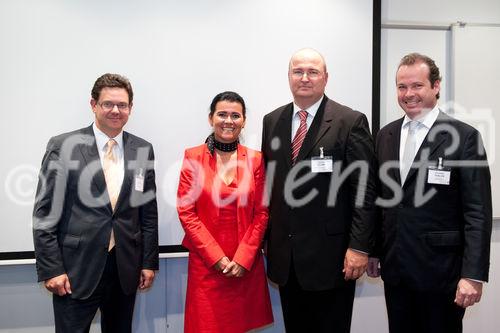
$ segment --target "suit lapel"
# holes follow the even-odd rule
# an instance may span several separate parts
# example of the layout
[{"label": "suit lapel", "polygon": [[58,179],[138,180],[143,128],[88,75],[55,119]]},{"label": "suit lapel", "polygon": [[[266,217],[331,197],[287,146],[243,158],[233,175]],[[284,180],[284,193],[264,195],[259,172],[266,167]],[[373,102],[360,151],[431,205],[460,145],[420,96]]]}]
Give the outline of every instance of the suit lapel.
[{"label": "suit lapel", "polygon": [[404,117],[395,123],[393,127],[389,129],[388,133],[389,137],[387,143],[382,143],[387,146],[381,149],[388,149],[389,155],[387,160],[392,161],[398,161],[398,165],[397,168],[391,168],[388,173],[392,174],[392,178],[401,185],[401,179],[399,163],[400,159],[400,146],[401,128],[403,121]]},{"label": "suit lapel", "polygon": [[102,206],[107,205],[111,212],[111,206],[109,202],[104,174],[100,160],[98,149],[92,127],[92,125],[88,127],[83,129],[81,139],[84,145],[79,145],[81,153],[83,157],[83,161],[85,165],[82,165],[82,171],[87,167],[92,166],[93,168],[97,168],[93,174],[92,181],[94,185],[97,189],[98,193],[106,192],[107,196],[103,195],[99,197],[102,199]]},{"label": "suit lapel", "polygon": [[238,186],[239,188],[242,184],[243,185],[242,181],[247,181],[248,174],[248,169],[246,161],[247,161],[247,152],[246,148],[239,144],[237,150],[237,167],[236,178]]},{"label": "suit lapel", "polygon": [[[132,137],[128,133],[124,131],[123,133],[124,167],[124,176],[122,184],[115,208],[115,212],[119,208],[128,197],[130,195],[132,188],[131,186],[135,172],[138,172],[138,170],[134,170],[129,167],[129,162],[137,159],[137,149],[134,142]],[[145,170],[143,170],[143,174],[145,177]]]},{"label": "suit lapel", "polygon": [[[209,181],[212,183],[215,178],[215,177],[219,177],[217,173],[217,159],[214,152],[213,156],[209,150],[206,144],[205,144],[203,149],[203,153],[204,159],[202,164],[204,169],[206,165],[208,165],[208,169],[207,170],[212,174],[206,174],[205,178],[205,182]],[[209,189],[213,187],[211,183]]]},{"label": "suit lapel", "polygon": [[[240,144],[237,151],[237,171],[236,175],[237,185],[237,220],[240,221],[241,217],[244,216],[244,212],[248,204],[248,195],[251,175],[248,169],[247,158],[247,149]],[[243,226],[238,222],[238,233],[241,234]]]},{"label": "suit lapel", "polygon": [[[416,161],[420,161],[424,157],[427,161],[431,159],[431,157],[438,147],[442,145],[446,140],[448,136],[448,132],[443,129],[439,129],[439,127],[446,123],[446,116],[440,111],[438,117],[430,129],[420,147],[416,155],[411,168],[407,176],[407,180],[405,184],[412,179],[418,170],[417,168]],[[430,136],[433,135],[432,141]]]}]

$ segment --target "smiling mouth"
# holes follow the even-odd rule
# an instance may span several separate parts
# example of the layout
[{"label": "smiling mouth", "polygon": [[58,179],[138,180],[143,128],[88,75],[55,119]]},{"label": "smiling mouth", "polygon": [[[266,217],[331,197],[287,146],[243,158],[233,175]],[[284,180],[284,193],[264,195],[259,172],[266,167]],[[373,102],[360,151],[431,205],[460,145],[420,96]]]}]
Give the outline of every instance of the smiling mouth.
[{"label": "smiling mouth", "polygon": [[410,107],[414,107],[418,105],[420,103],[417,101],[405,101],[405,104]]}]

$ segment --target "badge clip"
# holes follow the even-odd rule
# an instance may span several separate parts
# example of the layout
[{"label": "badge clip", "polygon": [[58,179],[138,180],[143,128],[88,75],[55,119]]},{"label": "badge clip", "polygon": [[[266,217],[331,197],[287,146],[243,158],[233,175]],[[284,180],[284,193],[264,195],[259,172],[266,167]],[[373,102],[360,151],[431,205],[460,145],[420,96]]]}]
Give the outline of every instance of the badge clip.
[{"label": "badge clip", "polygon": [[443,166],[443,158],[439,156],[438,160],[438,164],[436,168],[436,166],[429,166],[428,168],[427,183],[431,184],[444,185],[448,185],[450,184],[451,174],[451,168]]},{"label": "badge clip", "polygon": [[324,147],[319,147],[319,156],[315,156],[311,158],[311,172],[314,173],[331,173],[333,170],[333,157],[331,156],[325,156],[324,153]]},{"label": "badge clip", "polygon": [[438,159],[438,170],[442,170],[443,168],[443,159],[444,158],[440,157]]}]

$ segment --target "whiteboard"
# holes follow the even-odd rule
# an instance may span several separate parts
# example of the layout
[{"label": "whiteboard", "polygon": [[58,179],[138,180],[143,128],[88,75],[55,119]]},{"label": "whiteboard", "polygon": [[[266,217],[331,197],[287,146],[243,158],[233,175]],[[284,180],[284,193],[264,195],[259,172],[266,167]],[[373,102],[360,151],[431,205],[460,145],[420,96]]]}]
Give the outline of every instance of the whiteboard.
[{"label": "whiteboard", "polygon": [[50,136],[90,125],[94,118],[89,105],[91,87],[98,76],[107,72],[123,74],[129,78],[134,89],[134,108],[125,130],[151,141],[155,149],[158,193],[160,245],[180,245],[183,234],[175,208],[175,193],[184,149],[202,143],[211,130],[207,121],[209,102],[218,93],[225,90],[235,90],[245,98],[248,107],[247,122],[242,141],[252,148],[260,148],[261,124],[264,115],[279,106],[291,101],[287,78],[288,61],[293,52],[304,47],[314,47],[325,56],[330,75],[326,91],[328,96],[366,114],[371,120],[372,62],[372,1],[326,0],[301,1],[297,0],[257,0],[117,1],[4,0],[0,2],[0,124],[2,160],[0,167],[0,224],[0,252],[32,251],[31,215],[39,165]]},{"label": "whiteboard", "polygon": [[453,85],[456,117],[468,123],[478,129],[483,139],[490,165],[493,206],[493,217],[500,218],[500,143],[496,132],[500,127],[500,101],[499,97],[500,77],[500,26],[472,25],[461,26],[454,26],[452,30],[452,65],[454,76]]}]

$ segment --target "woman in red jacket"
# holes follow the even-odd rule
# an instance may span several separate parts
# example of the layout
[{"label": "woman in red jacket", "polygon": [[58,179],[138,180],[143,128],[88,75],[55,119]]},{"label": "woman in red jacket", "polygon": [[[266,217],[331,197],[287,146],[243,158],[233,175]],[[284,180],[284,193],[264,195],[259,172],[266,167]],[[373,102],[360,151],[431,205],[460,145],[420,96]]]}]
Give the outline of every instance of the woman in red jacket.
[{"label": "woman in red jacket", "polygon": [[264,201],[264,181],[265,172],[261,153],[240,145],[238,139],[241,130],[244,126],[246,117],[245,103],[241,96],[233,92],[223,92],[214,97],[210,107],[209,122],[213,129],[205,144],[186,150],[179,183],[177,208],[180,221],[186,233],[182,244],[189,249],[188,280],[185,315],[185,332],[200,333],[204,332],[229,333],[245,332],[272,323],[273,319],[261,249],[261,245],[268,221],[268,211]]}]

